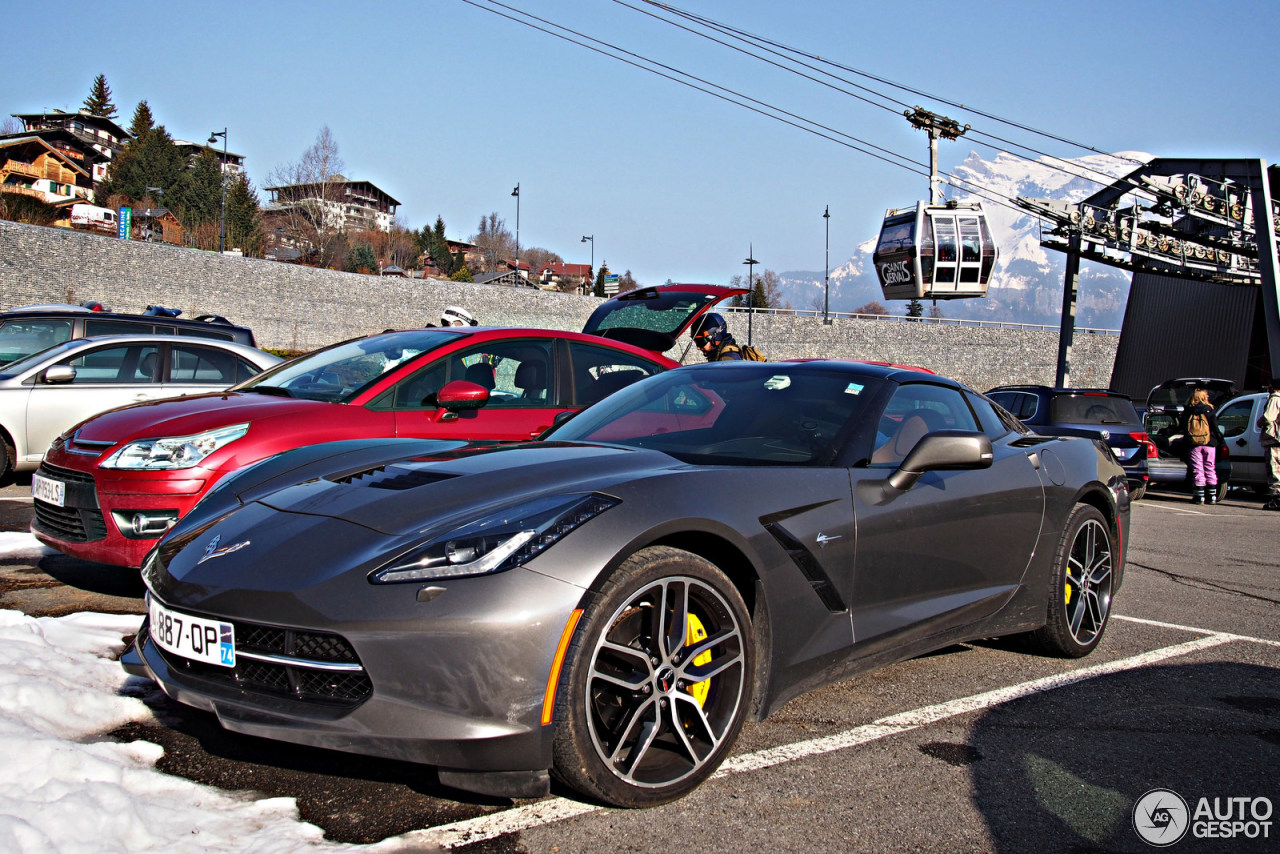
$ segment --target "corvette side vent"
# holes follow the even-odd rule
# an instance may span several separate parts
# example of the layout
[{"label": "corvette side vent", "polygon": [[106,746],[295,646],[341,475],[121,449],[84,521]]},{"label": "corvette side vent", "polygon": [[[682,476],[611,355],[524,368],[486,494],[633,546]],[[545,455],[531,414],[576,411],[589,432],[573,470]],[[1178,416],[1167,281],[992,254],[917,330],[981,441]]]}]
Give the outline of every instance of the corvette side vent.
[{"label": "corvette side vent", "polygon": [[400,491],[412,489],[452,478],[457,475],[439,473],[412,466],[394,465],[390,466],[380,466],[334,479],[335,483]]}]

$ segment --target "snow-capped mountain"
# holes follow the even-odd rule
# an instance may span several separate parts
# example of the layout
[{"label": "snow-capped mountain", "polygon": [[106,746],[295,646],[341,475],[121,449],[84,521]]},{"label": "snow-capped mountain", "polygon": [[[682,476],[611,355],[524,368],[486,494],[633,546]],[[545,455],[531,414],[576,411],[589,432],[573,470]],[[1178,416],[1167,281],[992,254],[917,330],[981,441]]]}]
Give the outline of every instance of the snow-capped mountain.
[{"label": "snow-capped mountain", "polygon": [[[1040,221],[1028,212],[956,191],[953,186],[946,197],[983,202],[1001,255],[986,298],[938,301],[944,317],[1050,324],[1055,326],[1060,320],[1066,255],[1040,247]],[[987,197],[1009,198],[1025,196],[1077,202],[1098,191],[1112,177],[1122,175],[1151,159],[1151,155],[1132,152],[1095,155],[1069,160],[1046,157],[1034,162],[1002,152],[988,161],[973,152],[952,173],[953,178],[983,188]],[[1085,261],[1081,266],[1076,326],[1117,329],[1121,326],[1130,284],[1129,272]],[[906,314],[906,301],[885,302],[870,258],[878,235],[872,234],[861,244],[853,257],[831,271],[831,311],[850,311],[874,300],[886,305],[893,314]],[[823,274],[808,272],[788,272],[780,275],[784,297],[796,308],[822,307]]]}]

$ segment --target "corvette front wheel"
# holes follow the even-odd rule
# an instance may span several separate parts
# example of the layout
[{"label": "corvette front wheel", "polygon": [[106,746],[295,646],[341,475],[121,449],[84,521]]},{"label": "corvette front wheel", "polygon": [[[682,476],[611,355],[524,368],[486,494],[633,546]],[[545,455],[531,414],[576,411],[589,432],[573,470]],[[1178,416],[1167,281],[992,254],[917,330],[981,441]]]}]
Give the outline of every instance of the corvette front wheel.
[{"label": "corvette front wheel", "polygon": [[748,707],[754,658],[750,621],[746,606],[734,585],[718,568],[694,554],[673,548],[657,547],[643,550],[623,563],[584,611],[568,653],[555,707],[555,776],[582,793],[619,807],[649,807],[672,801],[694,789],[716,770],[735,742]]}]

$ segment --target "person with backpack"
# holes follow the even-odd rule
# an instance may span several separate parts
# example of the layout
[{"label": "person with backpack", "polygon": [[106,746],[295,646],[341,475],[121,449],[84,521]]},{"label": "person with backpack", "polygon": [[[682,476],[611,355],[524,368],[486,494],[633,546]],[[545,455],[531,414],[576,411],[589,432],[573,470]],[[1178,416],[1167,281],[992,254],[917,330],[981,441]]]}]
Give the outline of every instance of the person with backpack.
[{"label": "person with backpack", "polygon": [[751,345],[738,345],[729,331],[724,317],[717,313],[706,313],[696,319],[690,332],[693,342],[709,362],[720,361],[766,361],[763,355]]},{"label": "person with backpack", "polygon": [[1194,479],[1193,504],[1215,504],[1218,499],[1216,464],[1216,445],[1220,437],[1214,409],[1208,398],[1208,391],[1203,388],[1197,388],[1193,392],[1183,414],[1183,426],[1189,448],[1188,464]]},{"label": "person with backpack", "polygon": [[1269,395],[1264,406],[1263,412],[1257,423],[1261,436],[1261,444],[1267,457],[1268,467],[1267,485],[1268,489],[1268,500],[1263,506],[1263,510],[1280,511],[1280,377],[1273,377],[1270,382]]}]

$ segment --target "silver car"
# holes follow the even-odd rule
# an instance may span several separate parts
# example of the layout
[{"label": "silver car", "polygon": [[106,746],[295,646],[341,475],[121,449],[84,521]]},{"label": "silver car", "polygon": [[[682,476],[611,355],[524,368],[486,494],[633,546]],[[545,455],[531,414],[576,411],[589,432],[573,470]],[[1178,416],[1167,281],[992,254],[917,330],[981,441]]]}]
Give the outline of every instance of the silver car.
[{"label": "silver car", "polygon": [[282,361],[279,357],[250,346],[204,338],[148,334],[78,338],[54,346],[0,368],[0,478],[15,471],[36,470],[51,442],[68,427],[106,410],[151,400],[222,390]]},{"label": "silver car", "polygon": [[1267,490],[1267,457],[1261,442],[1261,433],[1258,424],[1268,397],[1266,391],[1238,396],[1221,405],[1218,410],[1217,418],[1225,443],[1229,450],[1232,465],[1231,486],[1251,487],[1257,495],[1265,495]]}]

